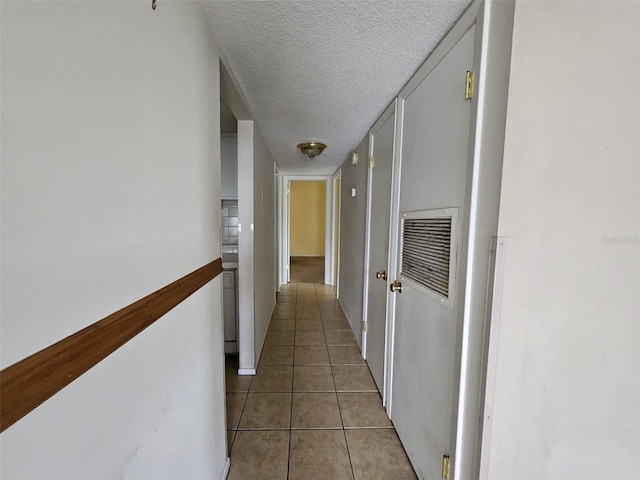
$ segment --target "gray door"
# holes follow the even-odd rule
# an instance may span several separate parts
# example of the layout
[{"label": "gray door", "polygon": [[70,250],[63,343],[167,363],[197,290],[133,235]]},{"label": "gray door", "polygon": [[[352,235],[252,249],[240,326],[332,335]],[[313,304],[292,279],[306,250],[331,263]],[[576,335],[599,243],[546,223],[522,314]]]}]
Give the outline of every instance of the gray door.
[{"label": "gray door", "polygon": [[379,391],[383,394],[384,380],[387,295],[387,280],[386,276],[388,268],[389,247],[390,210],[395,120],[395,115],[392,110],[391,115],[385,114],[372,130],[370,140],[373,159],[373,168],[370,163],[370,214],[369,260],[369,274],[367,292],[367,322],[366,359]]},{"label": "gray door", "polygon": [[[402,293],[395,293],[394,319],[395,323],[392,400],[392,419],[404,446],[419,477],[423,479],[441,479],[443,454],[454,455],[454,406],[457,401],[457,346],[459,326],[462,318],[463,283],[465,268],[461,255],[465,247],[464,226],[468,219],[466,208],[471,101],[465,99],[465,73],[473,67],[475,28],[473,26],[456,44],[406,99],[404,105],[401,178],[399,200],[400,219],[419,219],[438,210],[442,216],[455,211],[454,226],[460,233],[452,255],[454,260],[452,273],[458,278],[458,288],[444,295],[436,293],[432,295],[415,279],[400,275],[394,279],[402,283]],[[419,253],[413,255],[430,255],[423,241],[429,234],[421,233],[431,227],[418,224],[412,232],[405,231],[405,235],[414,235]],[[393,271],[402,272],[403,239],[399,230],[398,259]],[[425,277],[430,276],[430,269],[425,269]]]}]

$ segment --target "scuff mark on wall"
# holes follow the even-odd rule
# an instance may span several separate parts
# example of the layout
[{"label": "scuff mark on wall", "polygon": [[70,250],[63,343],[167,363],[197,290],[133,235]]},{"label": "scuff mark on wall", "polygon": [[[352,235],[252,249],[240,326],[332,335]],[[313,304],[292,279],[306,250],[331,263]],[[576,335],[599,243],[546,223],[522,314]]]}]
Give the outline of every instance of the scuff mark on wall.
[{"label": "scuff mark on wall", "polygon": [[140,445],[138,445],[129,453],[122,464],[118,470],[118,477],[116,477],[120,480],[124,479],[125,472],[127,468],[130,463],[136,456],[140,448]]}]

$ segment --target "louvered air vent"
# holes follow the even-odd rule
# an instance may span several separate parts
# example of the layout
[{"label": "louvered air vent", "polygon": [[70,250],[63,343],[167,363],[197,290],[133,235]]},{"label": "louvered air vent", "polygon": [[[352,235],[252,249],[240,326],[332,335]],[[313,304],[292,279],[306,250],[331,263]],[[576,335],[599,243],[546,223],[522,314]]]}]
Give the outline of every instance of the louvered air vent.
[{"label": "louvered air vent", "polygon": [[452,290],[455,283],[452,275],[455,271],[455,251],[457,224],[457,209],[445,209],[405,213],[402,219],[401,270],[400,274],[407,279],[411,280],[424,288],[426,294],[453,308]]}]

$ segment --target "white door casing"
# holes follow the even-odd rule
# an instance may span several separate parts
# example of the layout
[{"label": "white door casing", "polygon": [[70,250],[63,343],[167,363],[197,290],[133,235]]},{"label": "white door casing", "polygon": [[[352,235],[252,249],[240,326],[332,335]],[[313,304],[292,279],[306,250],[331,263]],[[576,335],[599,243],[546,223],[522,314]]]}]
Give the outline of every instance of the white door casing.
[{"label": "white door casing", "polygon": [[331,281],[331,285],[336,286],[338,296],[339,298],[339,288],[338,281],[339,277],[340,243],[340,220],[341,198],[341,169],[339,169],[333,174],[332,191],[332,250]]},{"label": "white door casing", "polygon": [[[457,402],[457,371],[458,333],[463,317],[464,283],[459,281],[453,293],[455,305],[451,308],[424,294],[409,279],[397,278],[403,285],[403,292],[394,294],[393,388],[391,417],[419,478],[441,478],[443,454],[454,455],[455,435],[455,413]],[[460,236],[456,248],[456,278],[464,279],[468,190],[471,102],[465,99],[465,72],[473,69],[475,37],[475,25],[465,33],[417,86],[406,95],[403,108],[402,155],[399,190],[399,213],[428,210],[458,208]],[[391,269],[396,275],[400,270],[401,251]],[[400,246],[399,229],[395,229],[395,244]]]},{"label": "white door casing", "polygon": [[331,284],[331,260],[333,253],[333,236],[332,193],[332,176],[307,176],[282,174],[281,177],[282,186],[281,191],[281,211],[279,231],[280,233],[281,265],[281,274],[283,283],[288,283],[290,279],[290,190],[292,181],[320,181],[325,183],[325,261],[324,284]]},{"label": "white door casing", "polygon": [[370,160],[368,174],[367,205],[367,237],[365,277],[365,310],[366,332],[362,332],[366,339],[363,343],[365,357],[377,386],[384,399],[387,314],[387,295],[389,255],[389,242],[394,139],[395,131],[395,102],[383,114],[370,131],[369,140]]}]

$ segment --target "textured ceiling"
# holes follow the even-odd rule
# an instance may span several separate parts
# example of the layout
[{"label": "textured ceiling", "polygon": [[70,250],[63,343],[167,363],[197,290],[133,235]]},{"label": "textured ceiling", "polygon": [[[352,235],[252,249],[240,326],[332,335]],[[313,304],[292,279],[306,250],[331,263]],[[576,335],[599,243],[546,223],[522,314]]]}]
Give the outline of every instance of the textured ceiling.
[{"label": "textured ceiling", "polygon": [[[300,1],[287,0],[233,1],[209,1],[206,7],[208,18],[230,67],[234,73],[268,145],[282,172],[304,174],[331,174],[346,159],[374,122],[461,14],[469,3],[465,0],[431,1],[385,1],[330,0]],[[313,161],[298,152],[295,145],[309,139],[320,140],[328,145],[327,150]]]}]

